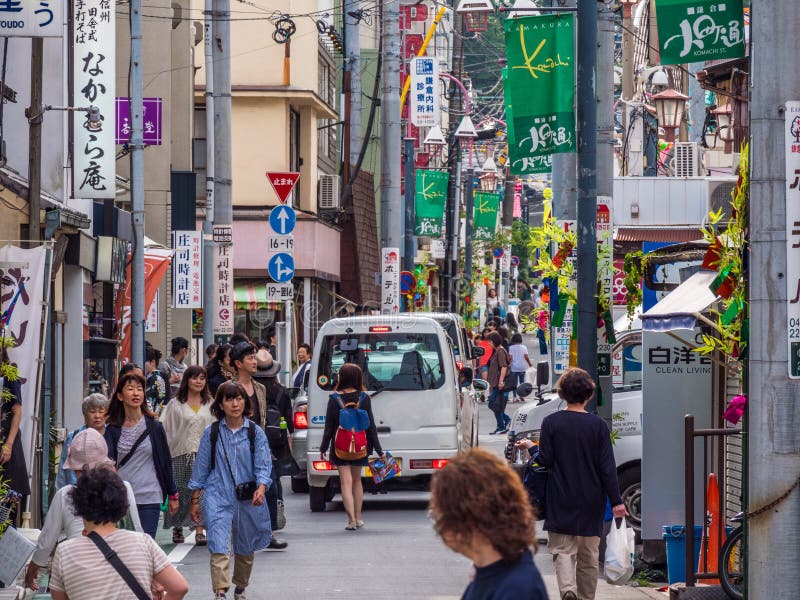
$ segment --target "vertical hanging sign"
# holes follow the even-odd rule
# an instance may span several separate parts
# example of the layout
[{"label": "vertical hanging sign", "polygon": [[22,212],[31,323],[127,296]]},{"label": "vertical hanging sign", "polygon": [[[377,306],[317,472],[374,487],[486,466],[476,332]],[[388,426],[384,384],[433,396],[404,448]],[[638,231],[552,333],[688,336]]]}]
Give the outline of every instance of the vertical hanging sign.
[{"label": "vertical hanging sign", "polygon": [[62,13],[61,0],[2,0],[0,4],[0,37],[62,37],[62,22],[59,17]]},{"label": "vertical hanging sign", "polygon": [[785,106],[785,145],[786,201],[786,240],[787,266],[786,270],[789,359],[789,378],[800,379],[800,101],[786,101]]},{"label": "vertical hanging sign", "polygon": [[175,252],[173,263],[173,308],[202,308],[202,242],[201,231],[173,231],[174,241],[173,245]]},{"label": "vertical hanging sign", "polygon": [[474,221],[473,241],[490,240],[493,238],[497,228],[497,218],[500,202],[500,193],[488,192],[476,191],[474,194],[474,210],[473,217]]},{"label": "vertical hanging sign", "polygon": [[234,284],[232,275],[233,271],[233,244],[215,244],[214,269],[214,290],[213,294],[214,300],[212,309],[215,317],[213,335],[232,335],[234,331]]},{"label": "vertical hanging sign", "polygon": [[545,168],[539,157],[556,153],[576,152],[575,117],[574,108],[575,82],[574,15],[556,14],[506,20],[504,24],[506,49],[508,64],[504,86],[505,104],[512,114],[508,121],[513,143],[509,143],[510,166],[512,174],[520,174]]},{"label": "vertical hanging sign", "polygon": [[388,248],[382,248],[381,277],[381,314],[394,314],[400,312],[400,252],[399,248]]},{"label": "vertical hanging sign", "polygon": [[431,170],[417,170],[416,175],[415,200],[415,236],[426,236],[436,238],[441,237],[445,201],[449,176],[447,172]]},{"label": "vertical hanging sign", "polygon": [[410,112],[412,124],[417,127],[431,127],[439,124],[440,106],[438,91],[438,80],[439,76],[438,59],[431,57],[413,57],[410,62],[411,79],[410,86],[411,90],[410,99]]},{"label": "vertical hanging sign", "polygon": [[115,85],[116,81],[115,64],[115,3],[110,0],[73,0],[73,81],[72,106],[86,110],[75,111],[73,118],[74,139],[73,152],[73,166],[74,196],[80,198],[102,199],[115,197]]}]

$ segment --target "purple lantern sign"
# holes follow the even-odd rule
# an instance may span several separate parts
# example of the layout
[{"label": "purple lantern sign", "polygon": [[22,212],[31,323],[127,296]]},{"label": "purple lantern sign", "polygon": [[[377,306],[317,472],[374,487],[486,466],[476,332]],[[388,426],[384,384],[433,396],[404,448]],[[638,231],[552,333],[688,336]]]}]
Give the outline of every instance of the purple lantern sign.
[{"label": "purple lantern sign", "polygon": [[[161,145],[162,109],[162,98],[144,98],[143,131],[143,141],[145,145]],[[132,123],[130,99],[126,97],[116,97],[116,144],[125,144],[130,142]]]}]

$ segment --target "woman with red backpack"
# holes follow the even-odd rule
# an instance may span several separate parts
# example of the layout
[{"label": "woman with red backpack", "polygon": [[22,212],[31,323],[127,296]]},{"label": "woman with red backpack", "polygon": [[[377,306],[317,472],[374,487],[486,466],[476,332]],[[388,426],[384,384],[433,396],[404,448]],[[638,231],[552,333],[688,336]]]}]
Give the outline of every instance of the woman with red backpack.
[{"label": "woman with red backpack", "polygon": [[338,372],[335,392],[330,396],[326,412],[325,427],[321,444],[320,459],[326,460],[326,452],[330,451],[331,463],[338,467],[342,498],[348,518],[347,530],[355,530],[365,525],[361,517],[363,498],[363,489],[361,479],[361,471],[368,463],[368,457],[374,450],[383,460],[384,456],[379,440],[371,405],[371,399],[364,389],[362,371],[356,364],[344,363]]}]

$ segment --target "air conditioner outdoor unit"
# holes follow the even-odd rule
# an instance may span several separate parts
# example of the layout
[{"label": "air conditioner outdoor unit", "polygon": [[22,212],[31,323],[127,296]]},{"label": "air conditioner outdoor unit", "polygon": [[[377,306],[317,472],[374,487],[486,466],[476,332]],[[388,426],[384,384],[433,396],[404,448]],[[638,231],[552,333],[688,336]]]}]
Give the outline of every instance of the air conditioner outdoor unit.
[{"label": "air conditioner outdoor unit", "polygon": [[737,177],[715,177],[707,179],[707,208],[708,212],[717,212],[721,207],[723,216],[721,221],[724,223],[730,221],[732,214],[732,193],[736,186],[737,181]]},{"label": "air conditioner outdoor unit", "polygon": [[328,174],[320,174],[318,181],[318,210],[323,211],[338,210],[340,207],[340,179],[338,175]]},{"label": "air conditioner outdoor unit", "polygon": [[697,177],[703,175],[701,150],[698,142],[676,142],[674,146],[674,158],[675,176],[680,177]]}]

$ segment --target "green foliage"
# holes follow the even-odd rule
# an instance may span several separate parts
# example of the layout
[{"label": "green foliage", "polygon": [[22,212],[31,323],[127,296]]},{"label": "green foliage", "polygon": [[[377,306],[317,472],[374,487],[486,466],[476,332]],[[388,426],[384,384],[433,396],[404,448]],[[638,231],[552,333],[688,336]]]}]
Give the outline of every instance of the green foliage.
[{"label": "green foliage", "polygon": [[[729,270],[728,278],[734,282],[735,287],[731,296],[720,301],[721,309],[711,311],[715,325],[713,335],[703,334],[703,344],[694,350],[702,354],[710,354],[717,350],[727,356],[741,355],[745,350],[742,331],[748,310],[746,289],[743,283],[744,269],[744,256],[748,215],[747,214],[749,191],[749,147],[745,143],[741,149],[738,182],[731,195],[731,220],[726,224],[722,224],[722,207],[719,211],[709,213],[709,222],[703,229],[703,238],[715,247],[717,255],[711,266],[719,271]],[[729,309],[734,316],[723,317]]]},{"label": "green foliage", "polygon": [[518,267],[521,278],[527,279],[527,275],[531,269],[531,262],[530,243],[531,239],[530,232],[531,227],[519,219],[513,221],[511,233],[511,254],[519,258],[520,262]]},{"label": "green foliage", "polygon": [[629,319],[633,318],[636,308],[642,304],[642,279],[647,263],[647,257],[642,251],[636,251],[625,255],[623,269],[624,275],[624,284],[626,288],[626,301],[627,315]]},{"label": "green foliage", "polygon": [[[0,365],[0,375],[9,381],[17,381],[19,374],[17,367],[7,362],[2,362]],[[11,336],[0,337],[0,348],[6,350],[14,347],[15,341]],[[0,499],[4,498],[8,490],[7,482],[2,476],[2,469],[0,469]],[[2,402],[9,402],[12,393],[4,387],[2,394]],[[9,524],[6,520],[0,523],[0,537]],[[0,439],[0,444],[4,443],[5,439]]]}]

